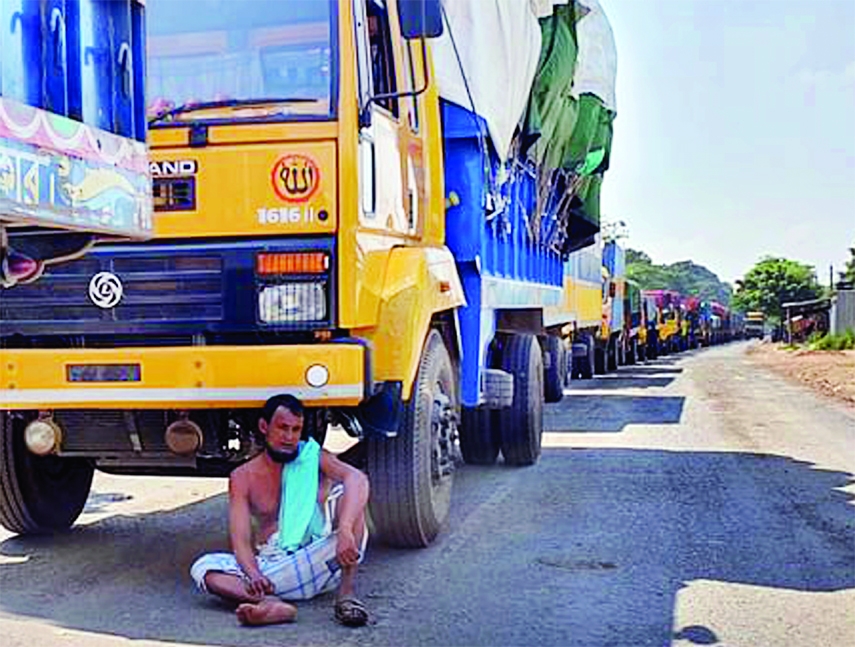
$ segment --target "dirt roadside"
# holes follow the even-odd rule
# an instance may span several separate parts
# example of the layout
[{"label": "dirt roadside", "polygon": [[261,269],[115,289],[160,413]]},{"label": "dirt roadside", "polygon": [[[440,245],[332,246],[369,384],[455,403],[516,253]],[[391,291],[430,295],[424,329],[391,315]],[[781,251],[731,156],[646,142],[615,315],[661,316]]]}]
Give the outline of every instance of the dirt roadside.
[{"label": "dirt roadside", "polygon": [[748,350],[748,355],[753,361],[778,373],[790,380],[801,383],[825,396],[847,404],[855,409],[855,351],[813,351],[805,349],[793,350],[785,348],[782,344],[759,343]]}]

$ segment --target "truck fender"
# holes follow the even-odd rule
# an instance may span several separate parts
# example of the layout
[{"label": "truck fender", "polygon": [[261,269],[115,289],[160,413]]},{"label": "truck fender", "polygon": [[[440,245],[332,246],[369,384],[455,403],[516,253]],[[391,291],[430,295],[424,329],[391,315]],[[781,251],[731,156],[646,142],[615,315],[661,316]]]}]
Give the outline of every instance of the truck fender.
[{"label": "truck fender", "polygon": [[[414,383],[424,343],[432,324],[439,321],[451,321],[454,327],[443,335],[447,344],[460,342],[455,310],[466,303],[462,286],[452,254],[447,248],[397,247],[391,251],[387,262],[384,281],[380,295],[376,325],[369,328],[355,329],[353,333],[367,341],[371,345],[374,382],[397,381],[403,384],[402,397],[408,401]],[[448,347],[452,356],[460,357],[460,348]]]}]

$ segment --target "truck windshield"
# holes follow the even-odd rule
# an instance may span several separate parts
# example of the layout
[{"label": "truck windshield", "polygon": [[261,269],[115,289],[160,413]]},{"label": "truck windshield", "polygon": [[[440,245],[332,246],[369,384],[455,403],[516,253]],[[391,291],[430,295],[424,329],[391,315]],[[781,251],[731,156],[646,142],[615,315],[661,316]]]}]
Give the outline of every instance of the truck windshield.
[{"label": "truck windshield", "polygon": [[330,118],[334,117],[334,2],[321,0],[152,0],[147,4],[148,56],[148,115],[152,119],[203,120],[263,120],[313,117]]}]

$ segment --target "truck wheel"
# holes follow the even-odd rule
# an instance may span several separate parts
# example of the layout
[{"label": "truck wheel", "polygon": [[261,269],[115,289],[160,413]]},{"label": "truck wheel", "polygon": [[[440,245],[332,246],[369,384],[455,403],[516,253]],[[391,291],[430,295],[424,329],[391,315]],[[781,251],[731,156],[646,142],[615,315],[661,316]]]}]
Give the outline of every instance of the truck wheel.
[{"label": "truck wheel", "polygon": [[562,339],[554,335],[547,335],[543,341],[543,347],[544,361],[548,359],[549,365],[544,368],[544,395],[546,403],[556,403],[562,400],[566,381],[567,369],[567,354]]},{"label": "truck wheel", "polygon": [[659,344],[658,337],[654,336],[648,339],[647,351],[646,355],[648,360],[654,360],[658,358],[659,354]]},{"label": "truck wheel", "polygon": [[495,426],[492,410],[481,407],[464,407],[462,411],[460,434],[460,447],[463,458],[466,463],[474,465],[493,465],[497,460],[500,447],[500,439],[498,430]]},{"label": "truck wheel", "polygon": [[512,335],[508,340],[502,355],[503,368],[515,377],[513,404],[508,411],[503,411],[498,415],[501,441],[501,449],[505,462],[510,465],[523,466],[535,464],[540,454],[543,420],[543,371],[541,350],[535,335]]},{"label": "truck wheel", "polygon": [[607,348],[603,348],[598,345],[594,350],[594,373],[598,375],[602,375],[606,373],[606,360]]},{"label": "truck wheel", "polygon": [[13,419],[8,413],[0,412],[0,523],[12,532],[23,534],[45,534],[68,529],[82,512],[88,497],[94,472],[93,464],[84,459],[73,459],[54,456],[39,457],[28,451],[24,442],[24,426],[23,421]]},{"label": "truck wheel", "polygon": [[432,329],[425,344],[410,400],[406,405],[402,422],[397,436],[392,438],[367,437],[367,465],[371,482],[370,513],[378,538],[388,545],[403,547],[425,547],[436,537],[449,512],[454,463],[454,445],[457,437],[458,391],[457,377],[440,333]]},{"label": "truck wheel", "polygon": [[606,367],[609,372],[617,371],[618,367],[618,344],[616,339],[610,340],[605,349],[607,365]]},{"label": "truck wheel", "polygon": [[581,357],[581,362],[579,375],[581,379],[592,379],[595,373],[595,359],[596,355],[594,338],[587,336],[584,339],[587,346],[587,356],[582,358]]}]

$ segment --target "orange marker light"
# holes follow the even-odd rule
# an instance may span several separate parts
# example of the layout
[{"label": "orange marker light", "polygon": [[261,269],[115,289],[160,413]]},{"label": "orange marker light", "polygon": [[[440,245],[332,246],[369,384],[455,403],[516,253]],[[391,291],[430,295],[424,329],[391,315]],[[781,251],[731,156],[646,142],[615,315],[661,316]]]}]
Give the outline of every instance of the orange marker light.
[{"label": "orange marker light", "polygon": [[317,274],[325,273],[329,268],[329,259],[326,253],[320,252],[290,252],[286,253],[261,253],[256,256],[256,273],[260,275],[284,275]]}]

